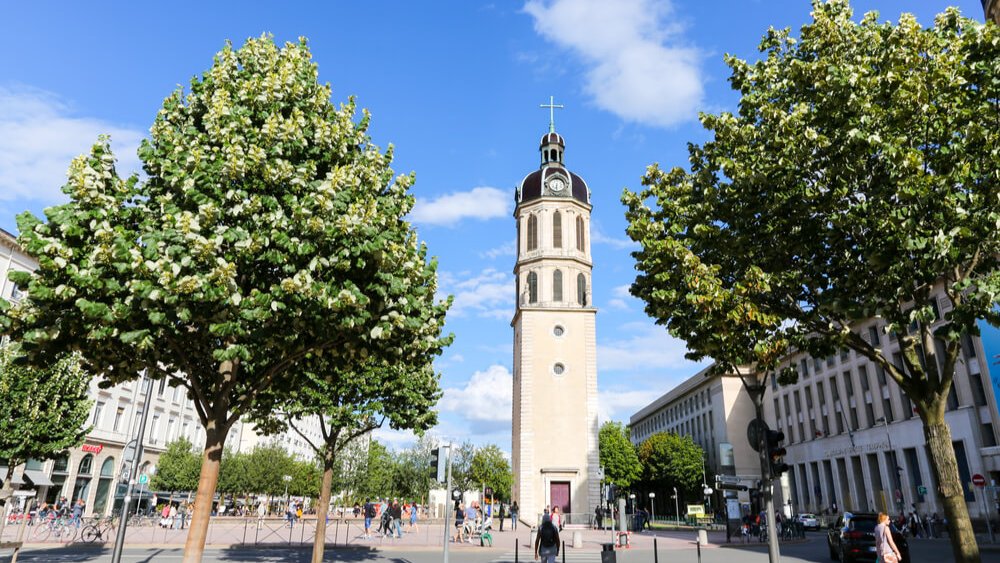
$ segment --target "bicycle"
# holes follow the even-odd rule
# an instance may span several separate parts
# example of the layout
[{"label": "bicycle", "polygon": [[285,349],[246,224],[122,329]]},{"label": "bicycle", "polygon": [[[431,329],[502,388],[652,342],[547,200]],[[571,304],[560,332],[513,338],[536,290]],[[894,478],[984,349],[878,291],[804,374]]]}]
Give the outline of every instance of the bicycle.
[{"label": "bicycle", "polygon": [[91,520],[84,528],[81,534],[81,540],[87,543],[92,543],[98,540],[105,541],[105,533],[109,540],[115,527],[116,520],[113,516]]}]

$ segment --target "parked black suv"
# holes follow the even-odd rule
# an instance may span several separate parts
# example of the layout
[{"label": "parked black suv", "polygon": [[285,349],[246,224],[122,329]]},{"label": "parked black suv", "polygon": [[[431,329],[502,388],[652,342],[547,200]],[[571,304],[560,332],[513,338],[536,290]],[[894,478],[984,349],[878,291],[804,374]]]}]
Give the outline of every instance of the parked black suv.
[{"label": "parked black suv", "polygon": [[[830,528],[828,535],[828,545],[831,558],[846,563],[850,563],[858,561],[876,561],[874,530],[877,524],[877,513],[844,513]],[[906,538],[890,523],[890,529],[895,543],[901,555],[901,563],[910,563],[908,546]]]}]

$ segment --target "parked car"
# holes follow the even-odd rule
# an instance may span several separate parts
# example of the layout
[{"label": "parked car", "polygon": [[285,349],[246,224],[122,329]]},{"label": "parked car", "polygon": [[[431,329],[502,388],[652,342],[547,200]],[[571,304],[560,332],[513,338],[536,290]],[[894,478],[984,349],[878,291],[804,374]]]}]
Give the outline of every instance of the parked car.
[{"label": "parked car", "polygon": [[[876,561],[874,530],[877,524],[877,513],[852,513],[848,512],[839,517],[836,523],[831,525],[828,535],[828,544],[830,556],[833,560],[838,560],[842,563],[851,563],[859,561]],[[900,563],[910,563],[908,544],[906,539],[890,522],[890,528],[893,539],[900,552],[901,558]]]},{"label": "parked car", "polygon": [[796,519],[805,529],[810,530],[818,530],[820,527],[819,522],[815,515],[810,513],[803,513],[798,515]]}]

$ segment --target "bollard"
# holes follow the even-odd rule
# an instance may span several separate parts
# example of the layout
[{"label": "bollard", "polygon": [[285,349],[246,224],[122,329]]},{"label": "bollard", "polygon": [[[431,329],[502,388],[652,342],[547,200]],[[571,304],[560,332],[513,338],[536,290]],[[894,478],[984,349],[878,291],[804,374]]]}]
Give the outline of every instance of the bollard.
[{"label": "bollard", "polygon": [[657,539],[658,538],[654,537],[654,563],[658,563],[658,552]]},{"label": "bollard", "polygon": [[572,537],[572,545],[574,549],[582,549],[583,545],[582,531],[574,531]]},{"label": "bollard", "polygon": [[515,556],[514,563],[519,563],[519,542],[518,544],[516,537],[515,540]]},{"label": "bollard", "polygon": [[561,542],[561,547],[562,563],[566,563],[565,540]]}]

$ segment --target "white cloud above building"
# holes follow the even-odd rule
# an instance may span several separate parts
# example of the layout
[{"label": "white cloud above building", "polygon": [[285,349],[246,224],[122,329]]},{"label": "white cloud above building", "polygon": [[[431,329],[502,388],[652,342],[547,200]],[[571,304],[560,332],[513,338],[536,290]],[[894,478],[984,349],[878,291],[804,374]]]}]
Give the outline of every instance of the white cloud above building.
[{"label": "white cloud above building", "polygon": [[427,199],[418,197],[410,218],[414,223],[426,225],[453,227],[465,219],[486,220],[510,216],[512,201],[510,191],[491,187],[476,187],[467,191],[451,192],[435,198]]}]

